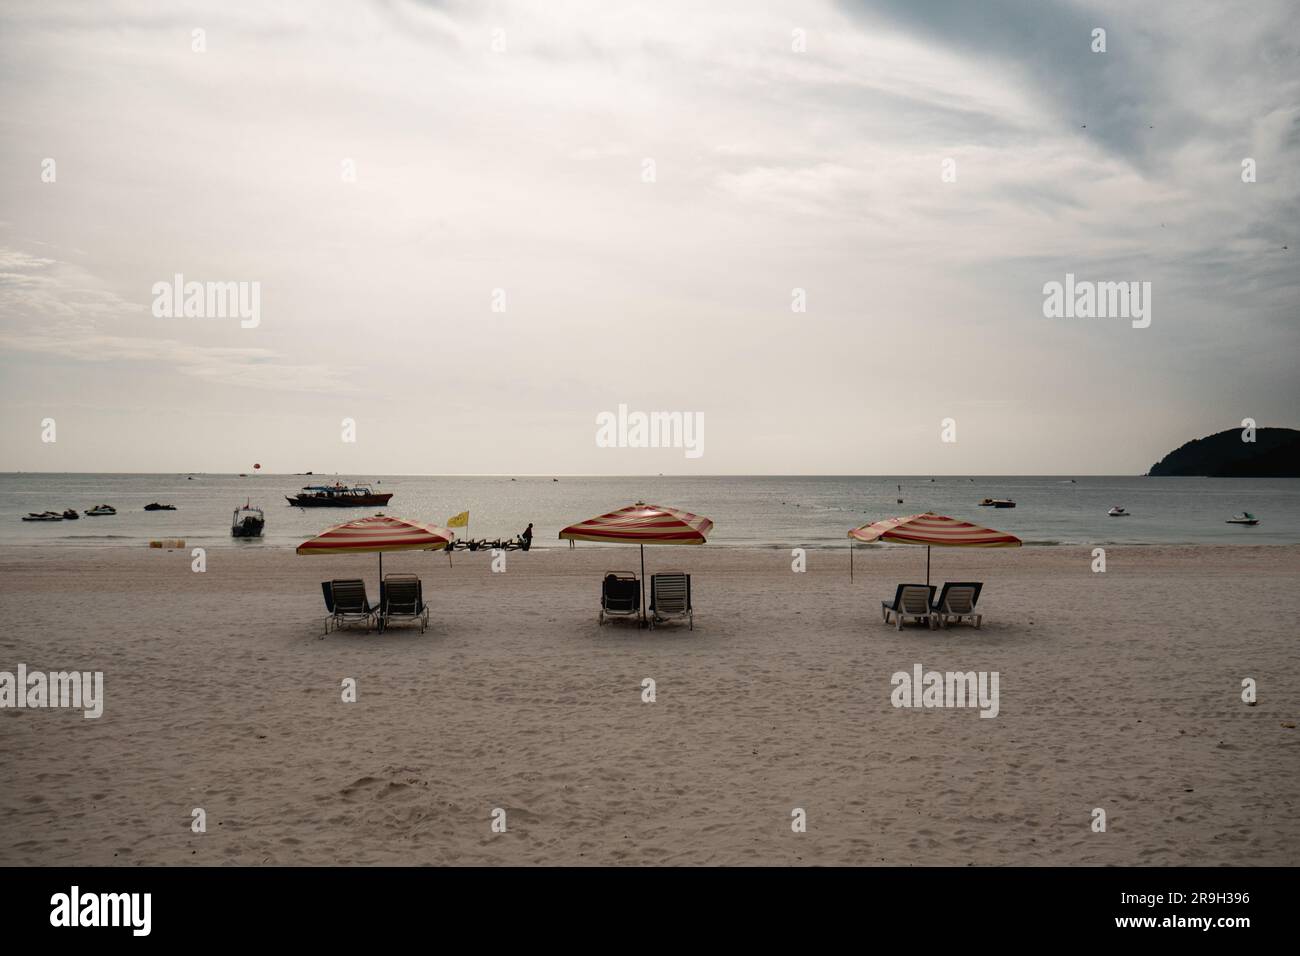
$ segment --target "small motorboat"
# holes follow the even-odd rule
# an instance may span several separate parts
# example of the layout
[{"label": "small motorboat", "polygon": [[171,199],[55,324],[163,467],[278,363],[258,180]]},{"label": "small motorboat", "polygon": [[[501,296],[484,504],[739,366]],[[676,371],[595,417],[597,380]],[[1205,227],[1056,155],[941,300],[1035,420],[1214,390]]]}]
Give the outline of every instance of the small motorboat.
[{"label": "small motorboat", "polygon": [[173,511],[177,510],[175,506],[167,504],[162,504],[156,502],[145,505],[143,510],[148,511]]},{"label": "small motorboat", "polygon": [[1127,516],[1131,515],[1121,506],[1115,506],[1108,510],[1107,514],[1112,517]]},{"label": "small motorboat", "polygon": [[1226,523],[1253,526],[1258,524],[1260,519],[1251,513],[1244,512],[1226,520]]},{"label": "small motorboat", "polygon": [[75,509],[68,509],[61,513],[64,520],[79,520],[79,515]]},{"label": "small motorboat", "polygon": [[265,522],[264,513],[260,508],[252,507],[246,500],[246,505],[234,510],[232,521],[231,532],[232,537],[242,538],[261,537]]},{"label": "small motorboat", "polygon": [[60,513],[49,511],[42,513],[29,513],[20,520],[27,522],[43,522],[62,521],[63,517]]},{"label": "small motorboat", "polygon": [[112,516],[117,514],[116,510],[110,505],[102,504],[93,508],[83,511],[86,516]]}]

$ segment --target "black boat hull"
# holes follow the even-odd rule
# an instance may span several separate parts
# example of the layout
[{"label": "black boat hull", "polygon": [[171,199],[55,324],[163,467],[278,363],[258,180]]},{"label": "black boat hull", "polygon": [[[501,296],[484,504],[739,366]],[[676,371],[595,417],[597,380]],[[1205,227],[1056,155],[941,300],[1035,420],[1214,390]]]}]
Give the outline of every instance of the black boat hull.
[{"label": "black boat hull", "polygon": [[394,493],[359,496],[330,496],[314,497],[308,496],[286,497],[286,501],[291,505],[298,507],[370,507],[386,505]]}]

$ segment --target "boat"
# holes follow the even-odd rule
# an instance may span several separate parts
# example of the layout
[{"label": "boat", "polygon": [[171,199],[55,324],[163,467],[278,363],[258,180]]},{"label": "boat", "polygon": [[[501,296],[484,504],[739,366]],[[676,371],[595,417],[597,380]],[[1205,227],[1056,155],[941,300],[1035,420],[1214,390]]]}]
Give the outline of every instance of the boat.
[{"label": "boat", "polygon": [[1247,512],[1243,512],[1230,519],[1227,519],[1226,523],[1253,526],[1258,524],[1260,519],[1251,513]]},{"label": "boat", "polygon": [[263,511],[259,508],[251,506],[246,500],[245,506],[235,509],[233,514],[231,530],[232,537],[261,537],[265,522]]},{"label": "boat", "polygon": [[1121,506],[1115,506],[1108,510],[1107,515],[1113,517],[1126,516],[1130,516],[1130,513],[1126,511],[1126,509]]},{"label": "boat", "polygon": [[1012,500],[1008,499],[997,499],[985,498],[978,504],[981,506],[991,506],[997,508],[1012,508],[1016,507],[1016,503]]},{"label": "boat", "polygon": [[111,506],[104,504],[92,508],[83,512],[88,516],[111,516],[117,514],[116,510]]},{"label": "boat", "polygon": [[375,493],[367,486],[346,486],[339,482],[331,486],[308,486],[303,488],[301,493],[293,497],[285,497],[291,505],[301,507],[366,507],[386,505],[394,493]]},{"label": "boat", "polygon": [[173,511],[177,510],[175,506],[162,504],[155,502],[144,506],[144,511]]},{"label": "boat", "polygon": [[56,512],[47,511],[43,513],[29,513],[20,520],[27,522],[40,522],[63,521],[62,515]]},{"label": "boat", "polygon": [[79,520],[79,515],[75,509],[68,509],[61,513],[64,520]]}]

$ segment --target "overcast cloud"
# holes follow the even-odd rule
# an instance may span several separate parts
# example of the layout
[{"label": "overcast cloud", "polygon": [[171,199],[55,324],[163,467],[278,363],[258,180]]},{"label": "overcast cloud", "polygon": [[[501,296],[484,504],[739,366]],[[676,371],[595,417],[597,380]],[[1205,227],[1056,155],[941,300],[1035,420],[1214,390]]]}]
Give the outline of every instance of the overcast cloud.
[{"label": "overcast cloud", "polygon": [[[256,460],[267,470],[354,473],[1136,473],[1185,440],[1241,423],[1299,426],[1297,218],[1300,214],[1300,34],[1293,2],[1092,3],[932,0],[825,3],[214,3],[18,2],[0,7],[0,470],[240,471]],[[1124,319],[1044,319],[1042,286],[1071,272],[1083,280],[1152,282],[1152,326],[1136,330]],[[619,407],[704,413],[706,454],[596,447],[596,415]],[[261,283],[261,321],[154,317],[152,286],[179,273],[189,280]],[[339,441],[343,417],[357,421],[357,444]],[[58,421],[58,443],[40,441],[45,417]],[[956,420],[957,442],[940,442],[942,419]],[[1093,28],[1106,29],[1106,53],[1091,52]],[[806,290],[807,312],[791,311],[793,289]],[[1256,161],[1258,182],[1241,182],[1245,158]]]}]

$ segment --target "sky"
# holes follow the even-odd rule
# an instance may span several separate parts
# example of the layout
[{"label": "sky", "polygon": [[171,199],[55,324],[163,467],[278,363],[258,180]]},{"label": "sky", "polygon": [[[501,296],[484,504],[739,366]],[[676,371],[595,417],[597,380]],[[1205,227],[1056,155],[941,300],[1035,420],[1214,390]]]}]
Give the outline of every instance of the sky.
[{"label": "sky", "polygon": [[[315,472],[356,474],[1138,474],[1182,442],[1242,424],[1299,426],[1300,240],[1300,25],[1292,2],[1071,3],[1060,0],[859,0],[855,2],[419,2],[412,0],[259,3],[8,0],[0,19],[0,471]],[[1044,286],[1067,276],[1149,287],[1150,325],[1119,317],[1046,317]],[[596,423],[619,410],[676,412],[703,426],[698,447],[606,447]],[[259,290],[256,321],[233,314],[172,315],[157,289],[176,277]]]}]

